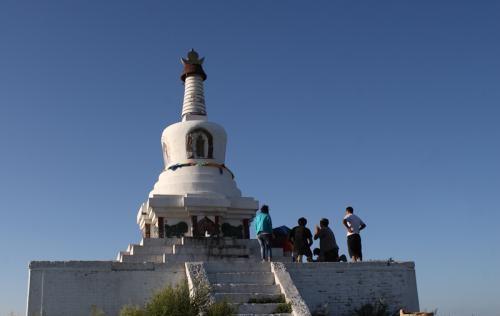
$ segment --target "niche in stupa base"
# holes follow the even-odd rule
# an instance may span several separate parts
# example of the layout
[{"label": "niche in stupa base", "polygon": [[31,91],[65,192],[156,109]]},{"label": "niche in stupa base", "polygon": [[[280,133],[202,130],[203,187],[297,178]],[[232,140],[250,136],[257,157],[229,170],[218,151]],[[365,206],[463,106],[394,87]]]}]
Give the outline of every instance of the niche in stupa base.
[{"label": "niche in stupa base", "polygon": [[193,237],[228,237],[240,239],[244,239],[249,238],[248,228],[248,220],[225,219],[219,216],[192,216],[191,221],[191,231]]},{"label": "niche in stupa base", "polygon": [[220,216],[192,216],[192,237],[216,237],[220,236],[220,231],[219,222]]},{"label": "niche in stupa base", "polygon": [[159,217],[158,220],[157,225],[155,228],[155,233],[153,238],[173,238],[177,237],[178,238],[182,237],[187,236],[189,231],[190,231],[190,227],[188,218],[171,218]]},{"label": "niche in stupa base", "polygon": [[169,238],[174,237],[182,237],[188,232],[189,228],[188,224],[184,221],[180,221],[177,223],[172,225],[166,224],[165,225],[165,237]]},{"label": "niche in stupa base", "polygon": [[236,224],[232,225],[232,224],[226,222],[221,225],[221,231],[224,237],[231,237],[241,239],[245,238],[244,237],[244,229],[242,224],[238,225]]},{"label": "niche in stupa base", "polygon": [[211,134],[206,130],[202,128],[196,128],[188,133],[186,136],[186,151],[188,159],[213,159],[213,138]]}]

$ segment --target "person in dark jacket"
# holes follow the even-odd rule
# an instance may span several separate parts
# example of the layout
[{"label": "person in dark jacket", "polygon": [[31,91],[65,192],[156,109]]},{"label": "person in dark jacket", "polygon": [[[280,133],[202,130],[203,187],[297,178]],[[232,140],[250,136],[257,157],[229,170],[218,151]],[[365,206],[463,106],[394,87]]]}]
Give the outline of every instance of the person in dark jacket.
[{"label": "person in dark jacket", "polygon": [[306,227],[307,221],[305,218],[301,217],[298,221],[298,226],[294,227],[291,231],[289,237],[290,242],[293,243],[294,260],[297,262],[302,262],[303,256],[306,256],[308,262],[312,262],[312,253],[310,248],[313,243],[311,231]]},{"label": "person in dark jacket", "polygon": [[272,260],[272,251],[271,242],[273,230],[272,227],[272,222],[271,218],[269,214],[269,208],[267,205],[263,205],[253,221],[254,222],[255,230],[259,244],[260,244],[262,261]]},{"label": "person in dark jacket", "polygon": [[315,231],[314,240],[320,239],[320,250],[319,261],[330,262],[339,262],[339,248],[336,242],[334,234],[328,226],[329,224],[329,220],[325,218],[320,220],[320,227],[316,226]]}]

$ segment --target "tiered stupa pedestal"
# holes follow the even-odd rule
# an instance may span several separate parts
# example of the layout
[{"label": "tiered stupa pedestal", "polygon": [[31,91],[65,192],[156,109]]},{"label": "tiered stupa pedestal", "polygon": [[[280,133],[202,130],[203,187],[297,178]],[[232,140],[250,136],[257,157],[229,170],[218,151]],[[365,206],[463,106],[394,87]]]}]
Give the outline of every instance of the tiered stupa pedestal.
[{"label": "tiered stupa pedestal", "polygon": [[185,90],[181,121],[167,127],[162,134],[161,140],[165,167],[148,198],[141,206],[138,213],[137,220],[144,238],[164,238],[188,236],[192,237],[215,236],[249,239],[249,224],[258,208],[258,201],[250,197],[243,197],[234,180],[234,175],[225,164],[225,156],[227,135],[223,127],[207,120],[203,85],[206,75],[202,67],[203,59],[199,59],[198,54],[191,50],[187,59],[183,59],[184,70],[181,78],[185,84]]}]

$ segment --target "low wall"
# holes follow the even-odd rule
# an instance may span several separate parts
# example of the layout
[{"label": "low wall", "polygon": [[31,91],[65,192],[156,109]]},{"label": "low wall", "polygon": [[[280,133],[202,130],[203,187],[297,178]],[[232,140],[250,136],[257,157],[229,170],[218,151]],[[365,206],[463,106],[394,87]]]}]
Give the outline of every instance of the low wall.
[{"label": "low wall", "polygon": [[79,261],[57,262],[36,262],[30,262],[30,270],[27,316],[87,316],[92,315],[92,311],[102,311],[107,316],[114,316],[118,314],[123,305],[129,304],[142,306],[151,296],[155,291],[169,284],[174,285],[186,278],[184,263],[171,264],[165,263],[158,264],[152,263],[123,263],[108,261]]},{"label": "low wall", "polygon": [[366,303],[374,303],[382,299],[389,307],[390,311],[402,308],[409,310],[419,310],[415,270],[414,262],[393,263],[381,262],[362,262],[358,263],[285,263],[286,268],[300,294],[313,314],[322,310],[328,315],[337,316],[351,315],[352,311]]}]

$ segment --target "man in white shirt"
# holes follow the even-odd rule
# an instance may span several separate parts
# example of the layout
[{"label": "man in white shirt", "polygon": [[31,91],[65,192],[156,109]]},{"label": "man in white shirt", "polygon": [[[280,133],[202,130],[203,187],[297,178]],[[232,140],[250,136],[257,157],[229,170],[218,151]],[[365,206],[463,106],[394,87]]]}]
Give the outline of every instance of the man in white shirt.
[{"label": "man in white shirt", "polygon": [[357,216],[353,214],[354,210],[350,206],[346,208],[346,214],[343,220],[343,224],[347,230],[347,241],[349,254],[353,262],[362,261],[362,252],[360,232],[362,230],[366,227],[366,224]]}]

